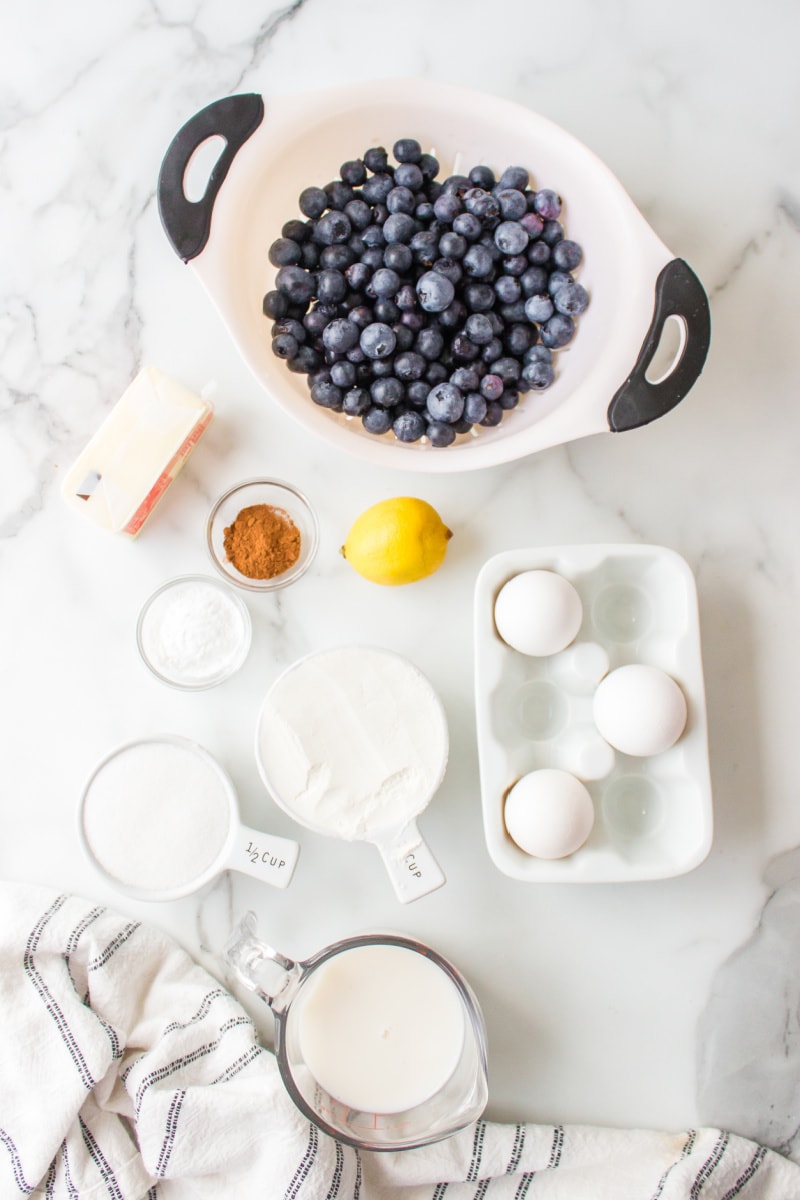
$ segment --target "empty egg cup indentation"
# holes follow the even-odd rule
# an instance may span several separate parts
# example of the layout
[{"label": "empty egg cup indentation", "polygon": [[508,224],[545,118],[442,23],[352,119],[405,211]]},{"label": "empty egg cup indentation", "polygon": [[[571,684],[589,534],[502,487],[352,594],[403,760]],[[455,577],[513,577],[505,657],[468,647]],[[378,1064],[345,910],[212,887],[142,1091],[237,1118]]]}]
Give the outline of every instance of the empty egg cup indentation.
[{"label": "empty egg cup indentation", "polygon": [[604,791],[602,799],[603,816],[611,834],[622,842],[637,843],[656,837],[663,831],[667,817],[665,801],[660,787],[642,774],[625,774],[612,779]]},{"label": "empty egg cup indentation", "polygon": [[519,730],[527,738],[534,741],[548,741],[559,736],[567,726],[570,715],[569,703],[561,688],[546,680],[538,679],[525,684],[520,688],[516,698],[516,717]]},{"label": "empty egg cup indentation", "polygon": [[640,587],[626,583],[616,583],[604,586],[594,599],[591,608],[592,622],[602,637],[616,643],[629,644],[647,636],[653,627],[654,615],[652,601]]}]

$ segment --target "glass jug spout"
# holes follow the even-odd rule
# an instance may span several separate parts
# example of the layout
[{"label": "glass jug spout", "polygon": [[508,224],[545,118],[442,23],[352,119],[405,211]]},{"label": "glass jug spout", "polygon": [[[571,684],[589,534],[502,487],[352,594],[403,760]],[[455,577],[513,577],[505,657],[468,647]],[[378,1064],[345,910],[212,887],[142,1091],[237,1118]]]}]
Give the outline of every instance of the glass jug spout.
[{"label": "glass jug spout", "polygon": [[288,958],[257,937],[257,919],[254,912],[249,911],[234,930],[223,951],[223,960],[236,980],[244,987],[256,994],[276,1013],[281,1013],[290,1001],[303,974],[303,970],[300,964]]}]

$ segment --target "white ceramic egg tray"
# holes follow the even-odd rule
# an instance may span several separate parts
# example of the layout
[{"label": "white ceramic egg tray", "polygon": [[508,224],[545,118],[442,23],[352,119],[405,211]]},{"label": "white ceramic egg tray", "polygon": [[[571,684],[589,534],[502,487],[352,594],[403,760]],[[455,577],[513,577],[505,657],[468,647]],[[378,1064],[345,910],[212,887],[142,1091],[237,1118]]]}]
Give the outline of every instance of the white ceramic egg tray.
[{"label": "white ceramic egg tray", "polygon": [[[648,544],[567,546],[509,551],[487,560],[478,577],[475,593],[475,664],[476,712],[484,829],[489,854],[500,871],[514,879],[532,882],[612,882],[662,879],[686,873],[702,863],[710,850],[713,828],[706,711],[696,587],[689,565],[672,550]],[[688,705],[687,725],[677,743],[659,755],[639,759],[612,750],[593,725],[593,694],[607,655],[609,671],[630,663],[646,663],[664,670],[680,685]],[[550,861],[529,856],[512,841],[503,823],[505,794],[523,774],[544,767],[559,767],[580,777],[591,794],[595,810],[594,828],[584,846],[568,857]],[[518,573],[536,569],[553,570],[570,581],[580,594],[584,618],[574,643],[560,654],[538,658],[514,651],[500,638],[494,623],[494,601],[503,585]]]}]

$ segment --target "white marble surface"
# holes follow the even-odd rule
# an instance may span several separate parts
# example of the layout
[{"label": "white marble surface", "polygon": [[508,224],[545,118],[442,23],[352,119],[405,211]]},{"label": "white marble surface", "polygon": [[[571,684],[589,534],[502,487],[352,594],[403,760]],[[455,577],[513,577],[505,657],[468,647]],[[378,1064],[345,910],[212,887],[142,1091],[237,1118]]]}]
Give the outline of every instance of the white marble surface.
[{"label": "white marble surface", "polygon": [[[800,827],[796,714],[798,650],[797,279],[800,268],[800,156],[796,134],[798,9],[787,0],[745,4],[526,3],[306,0],[272,11],[249,0],[80,1],[67,7],[49,1],[4,9],[1,20],[0,359],[0,682],[3,712],[0,867],[4,876],[77,891],[159,924],[214,970],[216,949],[236,918],[252,906],[267,938],[297,957],[336,937],[379,925],[416,934],[449,955],[470,977],[488,1017],[492,1117],[674,1128],[715,1122],[791,1152],[799,1122],[797,929]],[[607,162],[668,246],[692,264],[711,296],[714,336],[708,367],[689,397],[669,416],[635,433],[589,438],[504,467],[453,477],[381,472],[308,440],[252,379],[206,297],[166,243],[155,207],[155,181],[163,152],[182,121],[211,100],[233,92],[298,90],[384,73],[474,84],[543,112],[587,143]],[[716,829],[708,861],[681,879],[635,885],[531,886],[502,877],[489,861],[482,837],[472,696],[472,591],[479,567],[494,552],[518,547],[614,541],[660,543],[685,555],[696,575],[700,599]],[[232,773],[247,822],[291,837],[297,828],[268,801],[251,754],[256,708],[276,672],[308,650],[355,640],[369,640],[409,655],[433,680],[448,710],[453,748],[447,777],[420,825],[449,877],[445,888],[403,909],[395,901],[375,850],[304,834],[295,882],[283,893],[242,876],[224,876],[199,896],[167,905],[134,904],[104,885],[82,857],[74,830],[77,795],[95,761],[119,742],[153,730],[184,734],[203,743]],[[255,629],[253,653],[241,675],[214,691],[190,695],[164,689],[138,662],[133,627],[143,598],[170,574],[207,569],[202,530],[212,498],[237,479],[261,473],[288,477],[307,492],[321,517],[321,549],[310,575],[284,595],[247,598]],[[152,362],[196,389],[216,380],[218,419],[138,542],[98,533],[67,511],[57,493],[61,475],[140,365]],[[415,493],[434,503],[455,533],[444,568],[426,583],[382,590],[362,582],[336,553],[354,515],[384,495]]]}]

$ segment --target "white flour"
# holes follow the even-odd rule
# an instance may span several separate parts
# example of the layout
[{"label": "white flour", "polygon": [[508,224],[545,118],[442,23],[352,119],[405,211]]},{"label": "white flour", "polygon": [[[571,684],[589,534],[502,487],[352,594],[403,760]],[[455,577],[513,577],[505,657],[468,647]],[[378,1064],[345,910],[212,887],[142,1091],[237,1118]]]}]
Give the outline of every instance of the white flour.
[{"label": "white flour", "polygon": [[124,747],[100,768],[90,784],[83,808],[83,829],[92,854],[103,869],[122,885],[156,891],[183,887],[198,879],[221,855],[231,824],[231,801],[224,776],[211,763],[187,745],[166,740],[150,740]]},{"label": "white flour", "polygon": [[247,631],[244,617],[234,598],[212,580],[185,579],[167,588],[155,597],[144,616],[140,633],[143,651],[153,666],[162,676],[179,683],[199,685],[212,682],[239,661],[246,643]]},{"label": "white flour", "polygon": [[447,761],[448,737],[443,710],[428,681],[413,664],[398,655],[370,648],[350,647],[318,653],[300,662],[277,681],[262,708],[258,734],[259,756],[269,785],[284,808],[305,825],[347,840],[359,839],[386,828],[407,822],[423,808],[440,782]]}]

